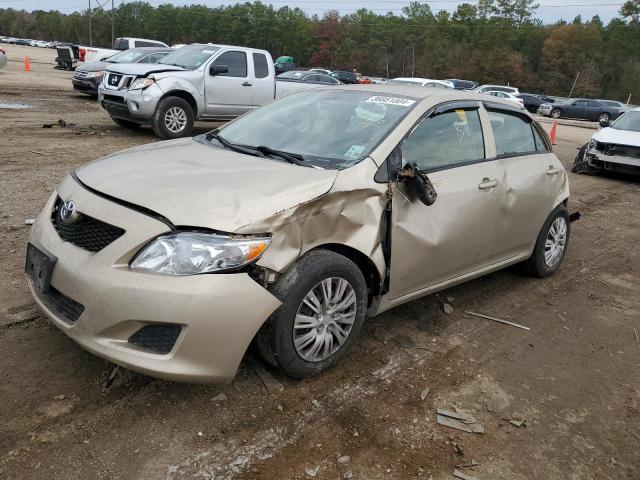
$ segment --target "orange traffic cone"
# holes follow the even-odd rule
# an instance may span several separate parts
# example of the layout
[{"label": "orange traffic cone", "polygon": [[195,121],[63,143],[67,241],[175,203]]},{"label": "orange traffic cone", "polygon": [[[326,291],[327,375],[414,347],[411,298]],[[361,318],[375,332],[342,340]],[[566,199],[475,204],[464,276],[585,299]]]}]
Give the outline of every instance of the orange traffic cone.
[{"label": "orange traffic cone", "polygon": [[554,120],[552,125],[550,133],[550,137],[552,145],[556,145],[556,136],[557,124],[555,120]]},{"label": "orange traffic cone", "polygon": [[29,58],[30,57],[26,56],[24,58],[24,70],[27,72],[31,71],[31,67]]}]

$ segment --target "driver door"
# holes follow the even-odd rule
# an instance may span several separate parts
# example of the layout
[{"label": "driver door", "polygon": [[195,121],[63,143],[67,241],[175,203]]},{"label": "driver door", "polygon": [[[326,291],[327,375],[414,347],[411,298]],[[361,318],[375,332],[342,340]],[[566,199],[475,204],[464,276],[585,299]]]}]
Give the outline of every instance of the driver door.
[{"label": "driver door", "polygon": [[[224,52],[215,59],[205,71],[205,91],[206,115],[216,117],[239,116],[252,109],[252,75],[250,71],[246,52],[229,50]],[[210,70],[211,66],[226,66],[228,69],[227,73],[220,73],[212,76]]]},{"label": "driver door", "polygon": [[445,105],[436,109],[435,114],[423,119],[401,144],[403,165],[414,162],[431,180],[437,193],[437,199],[433,205],[427,206],[416,199],[401,182],[394,185],[392,212],[390,293],[390,300],[394,300],[480,270],[488,265],[488,260],[492,247],[497,214],[497,204],[503,186],[504,166],[496,157],[491,136],[487,142],[483,132],[490,132],[486,111],[476,102],[457,102],[451,106]]}]

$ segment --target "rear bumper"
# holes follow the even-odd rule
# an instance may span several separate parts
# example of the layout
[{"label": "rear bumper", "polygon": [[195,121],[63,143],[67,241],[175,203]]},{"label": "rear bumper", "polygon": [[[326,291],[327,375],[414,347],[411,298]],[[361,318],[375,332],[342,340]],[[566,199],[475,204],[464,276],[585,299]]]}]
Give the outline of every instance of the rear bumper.
[{"label": "rear bumper", "polygon": [[[108,201],[85,190],[69,177],[59,186],[59,196],[64,199],[73,199],[78,209],[86,214],[125,229],[125,233],[102,250],[93,253],[62,240],[53,226],[50,217],[56,195],[52,196],[32,227],[30,242],[58,257],[51,279],[51,286],[59,293],[83,307],[76,320],[71,319],[48,294],[40,294],[29,281],[32,294],[38,306],[58,328],[87,350],[107,360],[136,371],[168,380],[203,383],[231,381],[249,344],[262,324],[281,303],[245,273],[175,277],[134,272],[127,267],[130,259],[148,240],[168,230],[162,222]],[[168,353],[160,354],[131,342],[131,337],[142,328],[148,326],[179,326],[179,333],[171,345]]]}]

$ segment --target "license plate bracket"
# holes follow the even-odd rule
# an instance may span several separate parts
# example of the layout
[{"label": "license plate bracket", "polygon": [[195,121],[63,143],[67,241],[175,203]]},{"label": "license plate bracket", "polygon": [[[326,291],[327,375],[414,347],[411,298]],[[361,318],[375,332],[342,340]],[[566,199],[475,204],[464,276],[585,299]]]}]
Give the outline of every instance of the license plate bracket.
[{"label": "license plate bracket", "polygon": [[43,294],[48,293],[53,269],[58,259],[50,253],[28,242],[25,269],[27,275],[33,283],[36,289]]}]

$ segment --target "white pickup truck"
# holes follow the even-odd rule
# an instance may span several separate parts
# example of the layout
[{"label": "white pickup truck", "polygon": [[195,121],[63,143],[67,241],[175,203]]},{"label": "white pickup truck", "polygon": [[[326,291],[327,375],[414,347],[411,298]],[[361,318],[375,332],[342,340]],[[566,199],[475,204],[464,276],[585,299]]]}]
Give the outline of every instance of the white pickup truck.
[{"label": "white pickup truck", "polygon": [[113,49],[108,49],[86,46],[78,46],[78,63],[85,62],[90,62],[101,61],[121,51],[127,50],[131,48],[146,47],[169,47],[164,43],[159,41],[139,38],[125,37],[115,39]]},{"label": "white pickup truck", "polygon": [[191,44],[168,55],[155,64],[132,64],[114,65],[109,67],[99,88],[99,102],[117,124],[130,128],[136,128],[143,124],[150,124],[155,134],[161,138],[168,139],[190,136],[195,120],[227,121],[241,115],[280,96],[302,89],[320,87],[322,83],[299,81],[276,81],[274,66],[271,55],[266,51],[242,47],[207,44]]}]

